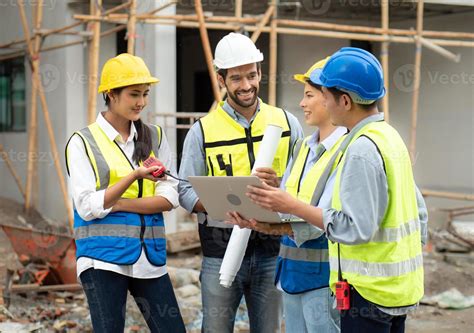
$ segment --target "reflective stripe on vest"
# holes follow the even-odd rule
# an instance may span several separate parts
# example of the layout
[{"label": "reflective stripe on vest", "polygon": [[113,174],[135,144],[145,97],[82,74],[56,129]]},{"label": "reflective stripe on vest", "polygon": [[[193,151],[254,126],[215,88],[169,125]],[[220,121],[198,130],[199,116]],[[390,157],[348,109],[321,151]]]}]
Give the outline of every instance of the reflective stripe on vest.
[{"label": "reflective stripe on vest", "polygon": [[294,247],[288,246],[284,244],[280,244],[280,252],[279,256],[283,258],[300,261],[317,262],[325,262],[329,261],[329,256],[328,249],[323,249],[303,248],[305,249]]},{"label": "reflective stripe on vest", "polygon": [[[103,190],[114,184],[120,179],[132,171],[133,167],[119,147],[115,142],[111,142],[96,122],[75,133],[82,139],[88,157],[96,178],[96,190]],[[148,127],[151,133],[152,147],[152,152],[151,156],[158,157],[159,149],[161,145],[162,130],[160,126],[144,125]],[[154,195],[155,182],[145,179],[143,179],[143,197]],[[134,198],[138,197],[139,188],[138,181],[135,181],[122,196],[122,198]],[[106,156],[101,152],[100,145],[102,149],[110,153],[119,156],[112,161],[106,162]],[[69,160],[66,146],[66,168],[68,169]],[[111,180],[111,171],[113,174]]]},{"label": "reflective stripe on vest", "polygon": [[[149,262],[157,266],[163,266],[166,262],[166,246],[164,220],[161,213],[147,215],[124,212],[112,212],[103,218],[89,221],[83,220],[75,209],[74,214],[74,234],[77,248],[76,253],[77,257],[87,257],[121,265],[129,265],[135,263],[141,255],[143,246]],[[105,190],[115,184],[134,170],[134,166],[116,142],[109,139],[97,122],[75,133],[83,140],[86,153],[96,178],[96,190]],[[154,196],[156,183],[146,179],[141,179],[133,182],[122,195],[121,199],[130,199]],[[159,150],[161,142],[161,127],[145,125],[150,129],[152,147],[150,155],[159,157]],[[66,145],[66,163],[75,163],[71,160],[70,162]]]},{"label": "reflective stripe on vest", "polygon": [[290,127],[285,111],[281,109],[266,104],[259,100],[259,104],[260,108],[251,124],[250,128],[244,128],[227,114],[227,113],[222,107],[224,102],[219,103],[218,108],[199,120],[203,134],[203,145],[205,152],[207,174],[210,176],[249,176],[259,149],[267,125],[272,124],[282,127],[283,131],[282,137],[280,140],[272,167],[280,178],[283,174],[287,165],[290,148],[290,138],[291,134]]},{"label": "reflective stripe on vest", "polygon": [[[83,239],[89,237],[95,237],[99,236],[108,237],[121,237],[140,238],[141,228],[140,226],[122,225],[108,224],[92,224],[94,225],[83,226],[75,228],[74,233],[74,239]],[[154,227],[147,227],[144,233],[143,238],[165,238],[165,228],[153,226]]]},{"label": "reflective stripe on vest", "polygon": [[[277,263],[276,281],[280,281],[281,288],[289,293],[299,293],[328,286],[329,280],[329,265],[328,242],[324,233],[319,238],[307,241],[299,247],[287,236],[283,236],[281,240],[279,257]],[[310,150],[307,143],[311,136],[309,136],[303,140],[301,145],[297,143],[293,152],[293,162],[291,168],[291,172],[285,184],[286,191],[291,195],[306,203],[316,206],[319,201],[320,195],[325,186],[325,182],[319,182],[320,178],[326,167],[338,150],[341,143],[346,136],[342,136],[329,151],[325,151],[307,173],[302,182],[301,180]],[[322,187],[321,191],[318,187]]]},{"label": "reflective stripe on vest", "polygon": [[[421,254],[413,258],[398,262],[390,263],[372,263],[357,261],[358,260],[341,259],[341,268],[344,274],[347,273],[351,273],[374,277],[397,277],[411,273],[423,267],[423,258]],[[330,263],[331,267],[337,267],[338,263],[337,257],[330,257]]]},{"label": "reflective stripe on vest", "polygon": [[[353,245],[340,244],[342,275],[364,298],[376,304],[388,307],[398,307],[411,305],[416,303],[423,297],[423,266],[420,229],[415,188],[410,157],[401,137],[390,125],[383,121],[368,123],[354,134],[348,147],[361,136],[365,136],[375,144],[382,158],[387,178],[388,190],[388,203],[385,215],[377,231],[368,243]],[[332,201],[332,208],[338,211],[342,209],[340,194],[341,175],[345,161],[344,154],[337,168]],[[337,278],[337,243],[330,242],[329,249],[331,269],[330,284],[333,291]]]}]

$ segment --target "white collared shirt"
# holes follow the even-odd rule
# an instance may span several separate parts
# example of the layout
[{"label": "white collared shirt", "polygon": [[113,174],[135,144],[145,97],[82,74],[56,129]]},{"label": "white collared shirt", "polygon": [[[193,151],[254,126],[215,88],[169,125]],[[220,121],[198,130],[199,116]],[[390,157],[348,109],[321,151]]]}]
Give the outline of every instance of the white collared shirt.
[{"label": "white collared shirt", "polygon": [[[96,218],[104,218],[113,208],[103,209],[105,190],[96,191],[96,183],[95,176],[86,153],[84,145],[81,139],[76,135],[71,138],[68,146],[69,166],[69,185],[77,212],[84,220],[89,221]],[[106,270],[136,278],[155,278],[166,274],[166,266],[159,267],[151,264],[142,249],[141,256],[134,265],[116,265],[93,259],[84,257],[79,258],[77,262],[77,276],[79,277],[82,272],[90,268]],[[132,159],[134,148],[134,140],[137,136],[137,130],[131,121],[130,134],[125,142],[121,136],[115,128],[99,112],[96,122],[110,140],[114,140],[120,147],[135,168],[139,167]],[[156,181],[155,196],[161,196],[168,200],[175,208],[179,206],[177,187],[179,181],[169,177],[164,181]],[[175,164],[165,134],[162,132],[162,141],[157,158],[175,175]]]}]

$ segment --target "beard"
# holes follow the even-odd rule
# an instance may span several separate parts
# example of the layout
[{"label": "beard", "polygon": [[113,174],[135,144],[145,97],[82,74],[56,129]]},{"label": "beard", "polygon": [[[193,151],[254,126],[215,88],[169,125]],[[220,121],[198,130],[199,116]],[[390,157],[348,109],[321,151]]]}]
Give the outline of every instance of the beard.
[{"label": "beard", "polygon": [[[238,90],[234,92],[231,92],[226,86],[228,97],[236,104],[241,107],[246,108],[251,106],[254,105],[258,97],[258,90],[256,87],[252,87],[252,88],[246,91],[242,90]],[[244,101],[240,99],[239,98],[237,94],[241,92],[253,92],[253,96],[250,101]]]}]

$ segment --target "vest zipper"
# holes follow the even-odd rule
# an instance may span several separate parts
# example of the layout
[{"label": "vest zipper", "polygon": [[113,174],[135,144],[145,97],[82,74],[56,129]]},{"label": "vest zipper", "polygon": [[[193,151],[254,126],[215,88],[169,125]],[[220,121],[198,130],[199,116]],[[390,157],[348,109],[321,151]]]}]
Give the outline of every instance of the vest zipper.
[{"label": "vest zipper", "polygon": [[255,162],[255,158],[253,144],[251,132],[251,128],[245,128],[245,132],[246,136],[248,153],[250,165],[250,169],[252,170]]}]

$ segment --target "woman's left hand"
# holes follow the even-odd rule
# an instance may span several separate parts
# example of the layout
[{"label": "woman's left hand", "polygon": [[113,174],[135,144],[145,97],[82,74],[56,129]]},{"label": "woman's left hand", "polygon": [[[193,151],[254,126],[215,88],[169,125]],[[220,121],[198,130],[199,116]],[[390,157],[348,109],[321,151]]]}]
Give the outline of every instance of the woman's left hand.
[{"label": "woman's left hand", "polygon": [[281,190],[281,189],[270,186],[263,182],[261,186],[262,187],[248,186],[249,191],[246,194],[253,202],[266,209],[277,212],[291,214],[295,208],[299,201],[286,192]]}]

